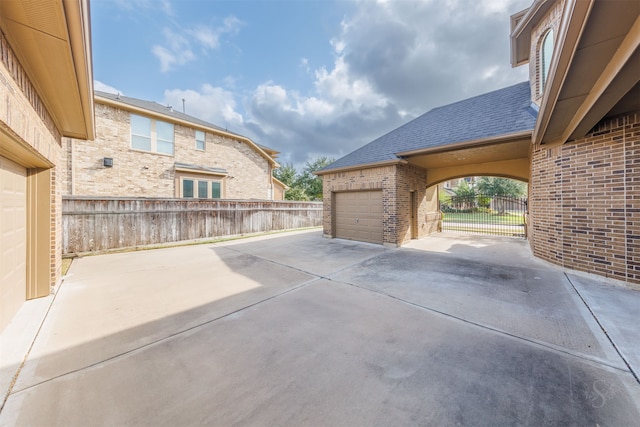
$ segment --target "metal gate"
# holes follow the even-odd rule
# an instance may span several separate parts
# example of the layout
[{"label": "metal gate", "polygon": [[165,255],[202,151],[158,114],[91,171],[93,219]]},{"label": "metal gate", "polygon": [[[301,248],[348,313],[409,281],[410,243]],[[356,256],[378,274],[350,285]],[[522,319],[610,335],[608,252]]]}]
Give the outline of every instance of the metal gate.
[{"label": "metal gate", "polygon": [[472,234],[488,234],[526,238],[526,224],[527,200],[506,196],[492,196],[475,194],[470,196],[450,196],[440,201],[440,210],[442,214],[442,231]]}]

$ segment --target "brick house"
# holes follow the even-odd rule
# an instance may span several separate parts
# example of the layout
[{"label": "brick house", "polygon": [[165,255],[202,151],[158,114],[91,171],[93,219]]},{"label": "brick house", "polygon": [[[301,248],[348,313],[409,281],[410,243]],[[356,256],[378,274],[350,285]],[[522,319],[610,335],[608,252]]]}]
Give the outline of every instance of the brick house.
[{"label": "brick house", "polygon": [[503,176],[529,183],[529,211],[528,236],[533,253],[538,257],[565,267],[621,280],[636,288],[640,281],[640,91],[640,1],[569,0],[535,0],[530,8],[511,16],[511,62],[513,67],[528,64],[530,78],[526,82],[434,109],[347,155],[319,172],[324,184],[324,236],[352,239],[397,246],[436,231],[438,222],[437,185],[450,179],[478,175]]},{"label": "brick house", "polygon": [[95,106],[96,137],[94,141],[68,138],[62,140],[65,159],[62,175],[62,190],[64,195],[139,197],[252,199],[281,200],[284,196],[284,184],[271,177],[273,168],[278,166],[276,161],[277,151],[256,144],[247,138],[157,103],[95,91]]},{"label": "brick house", "polygon": [[94,133],[93,110],[93,75],[91,63],[89,6],[86,0],[72,2],[40,1],[36,2],[0,1],[0,317],[0,333],[7,326],[26,300],[49,295],[51,287],[59,284],[61,277],[61,181],[60,167],[63,161],[62,137],[93,139]]}]

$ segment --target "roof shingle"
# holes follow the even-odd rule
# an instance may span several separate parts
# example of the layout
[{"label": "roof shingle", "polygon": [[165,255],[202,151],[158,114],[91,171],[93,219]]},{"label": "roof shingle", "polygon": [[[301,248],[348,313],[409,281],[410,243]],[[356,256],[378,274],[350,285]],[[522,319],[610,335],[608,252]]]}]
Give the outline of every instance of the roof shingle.
[{"label": "roof shingle", "polygon": [[434,109],[341,158],[320,171],[325,171],[400,159],[396,154],[404,152],[449,145],[456,143],[500,136],[534,129],[537,114],[537,110],[533,108],[531,103],[529,82],[523,82],[518,84]]}]

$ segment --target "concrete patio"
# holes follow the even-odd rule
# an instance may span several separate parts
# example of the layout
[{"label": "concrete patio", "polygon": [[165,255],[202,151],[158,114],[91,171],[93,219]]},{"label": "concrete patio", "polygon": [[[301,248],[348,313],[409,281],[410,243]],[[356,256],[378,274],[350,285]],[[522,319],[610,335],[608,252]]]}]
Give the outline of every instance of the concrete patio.
[{"label": "concrete patio", "polygon": [[519,425],[636,426],[640,417],[640,338],[636,327],[640,314],[640,293],[594,277],[569,273],[531,257],[527,242],[519,239],[440,234],[394,249],[364,243],[324,239],[314,230],[208,244],[77,258],[55,296],[29,302],[1,336],[0,381],[3,395],[10,390],[0,414],[1,426],[244,425],[304,426]]}]

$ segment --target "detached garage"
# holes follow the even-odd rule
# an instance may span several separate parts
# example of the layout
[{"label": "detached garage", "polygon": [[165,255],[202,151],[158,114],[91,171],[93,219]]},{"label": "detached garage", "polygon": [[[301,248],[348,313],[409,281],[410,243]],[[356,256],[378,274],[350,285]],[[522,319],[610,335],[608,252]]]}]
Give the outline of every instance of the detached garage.
[{"label": "detached garage", "polygon": [[338,192],[334,194],[335,200],[335,237],[340,238],[380,244],[383,244],[383,217],[382,190],[376,190],[372,191]]}]

